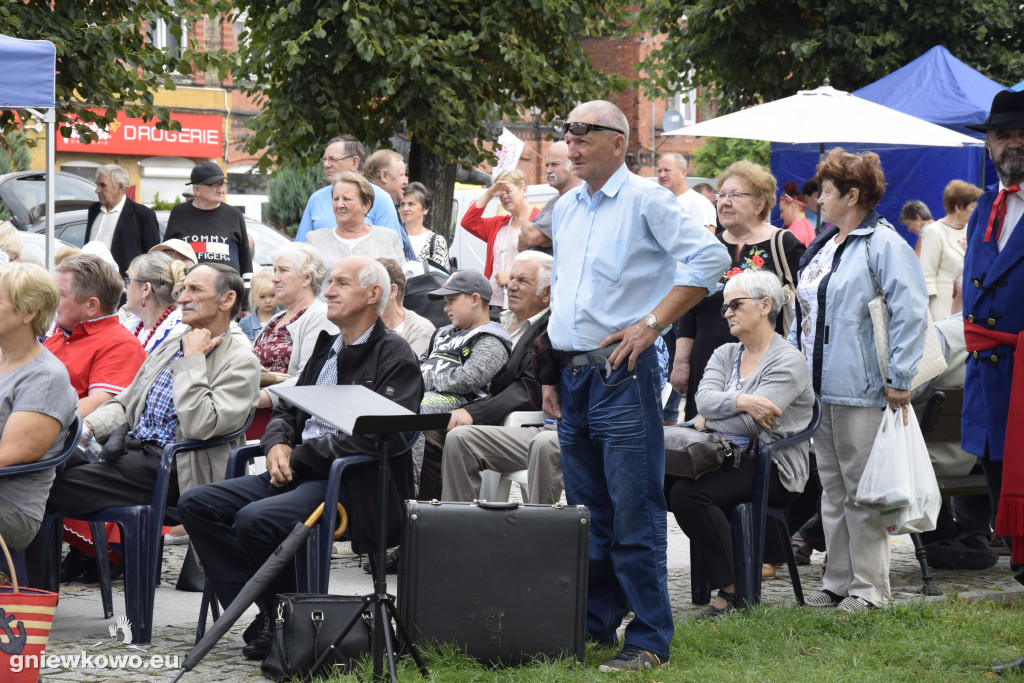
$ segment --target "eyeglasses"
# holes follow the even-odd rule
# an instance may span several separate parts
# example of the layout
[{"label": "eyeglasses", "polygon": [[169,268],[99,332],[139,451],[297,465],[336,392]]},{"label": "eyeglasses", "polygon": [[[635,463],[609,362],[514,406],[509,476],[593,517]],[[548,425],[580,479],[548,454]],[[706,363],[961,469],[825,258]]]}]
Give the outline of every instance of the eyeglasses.
[{"label": "eyeglasses", "polygon": [[331,163],[332,165],[353,157],[354,155],[350,155],[342,157],[324,156],[319,159],[320,164]]},{"label": "eyeglasses", "polygon": [[193,185],[193,188],[204,187],[214,189],[221,189],[225,188],[227,184],[227,180],[222,180],[215,183],[203,184],[197,184]]},{"label": "eyeglasses", "polygon": [[168,284],[161,280],[153,281],[137,279],[132,278],[129,276],[123,276],[124,287],[128,288],[133,281],[140,284],[148,283],[153,285],[160,284]]},{"label": "eyeglasses", "polygon": [[720,307],[720,312],[723,317],[726,315],[727,311],[732,310],[733,312],[737,311],[741,304],[740,302],[747,300],[758,301],[759,299],[751,297],[738,297]]},{"label": "eyeglasses", "polygon": [[576,136],[583,136],[592,131],[598,131],[605,130],[615,132],[626,136],[625,131],[612,127],[582,122],[562,122],[562,130],[563,134],[570,133]]},{"label": "eyeglasses", "polygon": [[750,193],[734,191],[725,193],[721,192],[715,192],[716,198],[720,200],[723,199],[730,199],[730,200],[742,197],[754,197],[757,195]]}]

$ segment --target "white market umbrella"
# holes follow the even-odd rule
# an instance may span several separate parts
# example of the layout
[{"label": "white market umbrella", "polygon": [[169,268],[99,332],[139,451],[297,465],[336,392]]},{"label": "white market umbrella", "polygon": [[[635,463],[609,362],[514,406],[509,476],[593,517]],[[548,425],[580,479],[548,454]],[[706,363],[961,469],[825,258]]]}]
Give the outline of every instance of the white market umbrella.
[{"label": "white market umbrella", "polygon": [[749,139],[792,144],[821,143],[823,153],[825,144],[854,143],[907,146],[952,147],[983,144],[982,140],[977,139],[830,87],[826,84],[812,90],[801,91],[794,95],[664,133],[664,135],[679,135]]}]

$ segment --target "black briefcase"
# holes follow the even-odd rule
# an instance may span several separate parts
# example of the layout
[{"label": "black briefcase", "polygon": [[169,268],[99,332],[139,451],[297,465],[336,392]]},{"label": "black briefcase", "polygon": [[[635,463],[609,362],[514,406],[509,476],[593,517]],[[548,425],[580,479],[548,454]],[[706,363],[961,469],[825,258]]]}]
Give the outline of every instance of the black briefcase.
[{"label": "black briefcase", "polygon": [[553,658],[572,655],[580,662],[584,661],[589,527],[589,512],[585,506],[526,505],[515,503],[406,502],[399,570],[398,599],[401,616],[417,645],[454,644],[472,658],[490,664],[517,664],[538,657]]}]

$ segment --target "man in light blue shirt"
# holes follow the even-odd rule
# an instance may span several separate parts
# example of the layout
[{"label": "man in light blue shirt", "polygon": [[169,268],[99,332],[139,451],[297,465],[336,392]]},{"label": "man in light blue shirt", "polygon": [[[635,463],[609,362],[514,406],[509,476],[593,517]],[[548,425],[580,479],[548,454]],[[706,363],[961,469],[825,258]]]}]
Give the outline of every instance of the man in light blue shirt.
[{"label": "man in light blue shirt", "polygon": [[[364,147],[353,137],[349,135],[334,137],[327,145],[321,160],[328,185],[313,193],[307,203],[294,241],[305,241],[306,234],[313,230],[336,227],[337,223],[333,208],[332,191],[335,178],[345,171],[358,172],[361,161],[365,155]],[[364,221],[369,225],[385,227],[396,231],[401,238],[406,259],[418,260],[409,238],[399,219],[394,203],[390,195],[380,187],[372,184],[374,192],[374,202]]]},{"label": "man in light blue shirt", "polygon": [[562,196],[553,212],[554,273],[548,338],[563,360],[560,372],[542,377],[544,411],[560,420],[558,429],[567,501],[588,506],[591,514],[587,630],[589,640],[617,644],[616,632],[630,607],[634,613],[618,656],[601,665],[601,671],[638,670],[667,663],[674,624],[667,589],[667,510],[663,492],[664,442],[655,339],[682,314],[713,290],[730,262],[727,251],[709,231],[686,215],[670,191],[630,173],[624,163],[628,139],[628,121],[620,110],[610,102],[594,101],[577,106],[563,126],[576,175],[586,183]]}]

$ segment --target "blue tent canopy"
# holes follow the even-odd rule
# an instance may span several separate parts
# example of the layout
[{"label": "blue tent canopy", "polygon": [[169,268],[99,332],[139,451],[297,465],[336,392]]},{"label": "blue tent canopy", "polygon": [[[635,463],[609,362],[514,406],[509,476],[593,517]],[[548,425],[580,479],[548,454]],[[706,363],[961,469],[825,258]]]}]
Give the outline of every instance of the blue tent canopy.
[{"label": "blue tent canopy", "polygon": [[852,94],[974,137],[983,137],[980,133],[964,127],[965,124],[981,124],[986,119],[994,96],[1005,87],[985,76],[956,58],[942,45],[933,48],[903,67]]},{"label": "blue tent canopy", "polygon": [[[996,93],[1005,88],[958,60],[944,47],[936,46],[915,60],[872,84],[855,91],[854,95],[977,138],[982,135],[963,126],[984,122]],[[943,216],[942,192],[950,180],[961,179],[981,186],[995,182],[996,177],[990,161],[986,164],[985,179],[982,178],[983,147],[947,148],[891,147],[876,145],[843,145],[844,149],[854,153],[873,151],[879,154],[886,178],[887,192],[877,209],[913,244],[917,239],[897,223],[902,204],[912,199],[923,200],[936,218]],[[781,186],[794,180],[799,185],[814,176],[818,159],[818,145],[791,145],[771,143],[771,169]]]},{"label": "blue tent canopy", "polygon": [[56,49],[52,42],[41,40],[26,40],[0,35],[0,105],[0,109],[21,109],[28,108],[51,109],[55,108],[55,79]]}]

